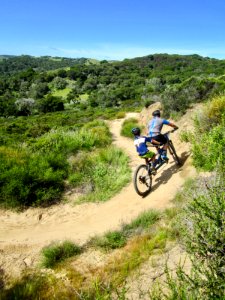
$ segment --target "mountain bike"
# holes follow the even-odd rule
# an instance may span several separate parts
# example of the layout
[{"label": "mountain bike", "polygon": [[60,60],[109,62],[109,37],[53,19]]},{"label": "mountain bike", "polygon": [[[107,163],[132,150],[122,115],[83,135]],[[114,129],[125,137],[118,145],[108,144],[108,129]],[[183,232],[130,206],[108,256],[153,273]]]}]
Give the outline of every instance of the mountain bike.
[{"label": "mountain bike", "polygon": [[[153,162],[152,159],[144,158],[145,160],[145,164],[142,164],[137,167],[135,171],[133,179],[134,187],[138,195],[142,196],[146,196],[151,190],[152,186],[152,176],[156,174],[157,170],[162,167],[165,163],[168,163],[168,160],[164,160],[162,157],[162,146],[164,145],[159,146],[151,144],[150,148],[151,147],[155,147],[157,149],[158,157],[157,156],[158,163],[154,170],[153,166]],[[174,129],[172,130],[167,132],[163,134],[167,139],[168,147],[167,149],[173,158],[173,159],[178,166],[181,165],[181,161],[177,154],[174,146],[172,141],[169,136],[170,136],[170,133],[174,133],[173,132],[178,129]]]}]

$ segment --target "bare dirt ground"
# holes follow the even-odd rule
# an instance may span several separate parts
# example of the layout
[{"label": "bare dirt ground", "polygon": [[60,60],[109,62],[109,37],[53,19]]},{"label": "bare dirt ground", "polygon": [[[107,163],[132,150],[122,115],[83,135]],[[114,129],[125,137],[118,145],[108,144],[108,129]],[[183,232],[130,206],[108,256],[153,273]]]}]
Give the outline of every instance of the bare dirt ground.
[{"label": "bare dirt ground", "polygon": [[[66,196],[71,200],[67,203],[54,206],[46,209],[40,208],[35,208],[19,213],[0,210],[0,272],[9,275],[18,276],[25,268],[35,266],[39,259],[40,250],[53,241],[57,241],[69,239],[81,245],[83,244],[93,236],[97,234],[102,234],[109,230],[118,229],[123,222],[129,222],[145,210],[154,209],[162,210],[172,205],[171,201],[186,179],[195,176],[196,172],[191,163],[189,148],[187,144],[180,142],[178,133],[182,130],[190,129],[191,125],[190,121],[194,110],[190,110],[177,124],[181,130],[176,131],[171,137],[174,142],[178,154],[183,161],[183,165],[179,169],[175,164],[171,156],[168,164],[161,168],[158,173],[154,178],[152,191],[147,197],[143,198],[137,195],[134,189],[132,182],[122,189],[120,193],[105,203],[91,203],[76,205],[73,204],[77,195],[73,194]],[[114,138],[114,144],[126,151],[130,158],[130,164],[133,171],[142,161],[137,155],[132,140],[120,136],[120,130],[124,119],[119,119],[108,122]],[[145,110],[141,113],[128,113],[125,118],[134,117],[140,120],[145,126],[147,118],[152,111]]]}]

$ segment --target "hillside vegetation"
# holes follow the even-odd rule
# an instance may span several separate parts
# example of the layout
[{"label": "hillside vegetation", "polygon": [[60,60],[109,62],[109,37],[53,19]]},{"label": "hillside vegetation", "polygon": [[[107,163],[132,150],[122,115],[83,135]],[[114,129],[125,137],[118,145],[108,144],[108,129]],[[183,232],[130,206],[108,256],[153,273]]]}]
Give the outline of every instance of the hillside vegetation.
[{"label": "hillside vegetation", "polygon": [[[175,271],[175,277],[166,266],[163,274],[167,276],[164,281],[156,281],[156,285],[149,287],[148,295],[150,299],[190,299],[223,300],[225,288],[224,284],[225,252],[224,246],[225,218],[224,194],[225,124],[225,61],[201,57],[197,55],[184,56],[161,54],[125,60],[121,62],[92,62],[86,59],[78,61],[56,58],[7,57],[0,61],[0,155],[0,205],[5,208],[25,209],[31,206],[47,206],[62,200],[65,192],[72,189],[82,196],[76,202],[93,201],[107,201],[130,181],[131,172],[127,155],[112,145],[112,137],[107,124],[103,119],[120,118],[126,110],[134,111],[160,101],[166,116],[177,118],[185,112],[193,103],[204,102],[204,110],[195,117],[195,127],[192,132],[186,131],[181,134],[182,140],[190,143],[194,166],[199,170],[211,172],[208,178],[188,181],[183,190],[179,191],[173,207],[162,212],[154,211],[146,212],[130,223],[124,224],[119,230],[107,232],[104,236],[96,236],[81,247],[69,241],[51,244],[43,248],[40,268],[29,270],[20,278],[6,285],[0,272],[1,299],[126,299],[129,292],[128,282],[131,275],[135,272],[155,253],[161,254],[169,250],[171,244],[180,243],[187,253],[191,263],[189,273],[182,264]],[[88,270],[77,267],[75,260],[87,251],[103,251],[105,259],[104,264]],[[132,125],[125,123],[123,135],[128,135],[128,127]],[[137,124],[138,120],[133,119],[131,124]],[[143,296],[140,289],[138,297]]]},{"label": "hillside vegetation", "polygon": [[92,108],[96,110],[110,107],[122,109],[128,108],[133,109],[142,107],[158,101],[162,102],[167,115],[174,112],[182,114],[191,103],[204,101],[209,97],[223,90],[225,85],[224,71],[225,61],[201,57],[197,55],[181,56],[177,55],[158,54],[115,62],[102,61],[98,63],[85,59],[78,59],[54,58],[48,57],[36,58],[25,56],[8,58],[0,61],[0,116],[25,116],[69,109],[86,110]]},{"label": "hillside vegetation", "polygon": [[[213,173],[208,178],[189,179],[183,189],[179,191],[173,202],[173,207],[162,212],[156,211],[146,211],[130,223],[123,224],[119,230],[107,232],[104,236],[96,236],[80,247],[70,241],[65,241],[61,243],[55,243],[43,248],[41,266],[35,270],[29,271],[21,278],[2,291],[1,295],[2,299],[53,299],[69,299],[139,299],[143,296],[147,299],[163,300],[186,299],[224,299],[224,268],[225,264],[224,257],[225,204],[224,183],[224,167],[223,163],[225,154],[222,150],[217,158],[211,161],[210,169]],[[225,95],[214,98],[206,104],[203,111],[196,119],[194,131],[183,133],[183,137],[191,142],[194,154],[199,143],[207,153],[207,157],[213,157],[217,147],[221,150],[225,142],[224,126],[225,116],[224,112]],[[147,292],[140,289],[135,291],[135,298],[129,293],[132,287],[129,283],[132,275],[136,272],[137,279],[141,267],[152,257],[156,256],[159,261],[159,256],[170,251],[175,243],[179,243],[189,256],[185,259],[191,262],[190,269],[186,269],[182,260],[178,268],[171,270],[166,264],[164,271],[153,278]],[[101,251],[105,263],[90,267],[84,265],[82,269],[79,264],[79,257],[86,254]],[[209,162],[205,157],[205,153],[200,151],[197,155],[193,155],[193,162],[201,170],[209,170]],[[152,260],[152,268],[157,263]],[[199,130],[202,135],[202,141],[199,137]],[[132,276],[132,286],[135,283]],[[206,138],[210,143],[205,143]],[[160,280],[162,275],[165,280]],[[215,131],[219,135],[214,135]],[[49,269],[48,273],[45,268]]]}]

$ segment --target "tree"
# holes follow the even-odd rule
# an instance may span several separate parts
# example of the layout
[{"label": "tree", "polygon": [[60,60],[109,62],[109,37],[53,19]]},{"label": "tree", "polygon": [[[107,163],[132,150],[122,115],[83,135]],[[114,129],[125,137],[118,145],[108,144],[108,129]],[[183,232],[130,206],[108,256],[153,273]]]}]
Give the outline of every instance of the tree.
[{"label": "tree", "polygon": [[33,98],[35,99],[39,99],[46,95],[49,91],[49,87],[48,87],[47,83],[43,83],[35,84],[36,83],[32,84],[31,88],[30,89],[29,95]]},{"label": "tree", "polygon": [[64,109],[64,104],[61,97],[57,97],[50,94],[44,98],[40,100],[39,101],[38,105],[39,111],[45,113],[50,112],[63,111]]},{"label": "tree", "polygon": [[33,110],[35,106],[35,100],[31,98],[21,98],[23,99],[19,99],[15,102],[16,108],[17,106],[18,114],[21,115],[26,116],[31,115]]},{"label": "tree", "polygon": [[0,116],[7,117],[11,116],[15,116],[17,113],[17,109],[15,104],[15,100],[13,96],[8,93],[4,94],[6,95],[0,96]]},{"label": "tree", "polygon": [[52,80],[52,84],[55,89],[63,89],[67,86],[67,82],[66,80],[62,78],[57,76],[58,77],[56,77]]}]

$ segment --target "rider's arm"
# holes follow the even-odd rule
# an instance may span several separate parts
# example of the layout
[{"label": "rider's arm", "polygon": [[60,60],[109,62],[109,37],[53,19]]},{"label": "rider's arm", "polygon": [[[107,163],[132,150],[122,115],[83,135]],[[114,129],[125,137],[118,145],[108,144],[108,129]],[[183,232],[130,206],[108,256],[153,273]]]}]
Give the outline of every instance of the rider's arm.
[{"label": "rider's arm", "polygon": [[161,145],[161,143],[152,138],[151,141],[152,144],[157,145]]},{"label": "rider's arm", "polygon": [[174,123],[170,122],[169,123],[168,125],[176,129],[178,129],[178,125],[177,127]]},{"label": "rider's arm", "polygon": [[156,141],[154,138],[150,137],[146,137],[146,142],[149,142],[156,145],[161,145],[160,142]]},{"label": "rider's arm", "polygon": [[163,124],[170,126],[176,129],[178,129],[178,126],[177,126],[173,123],[169,121],[164,119],[163,122]]}]

